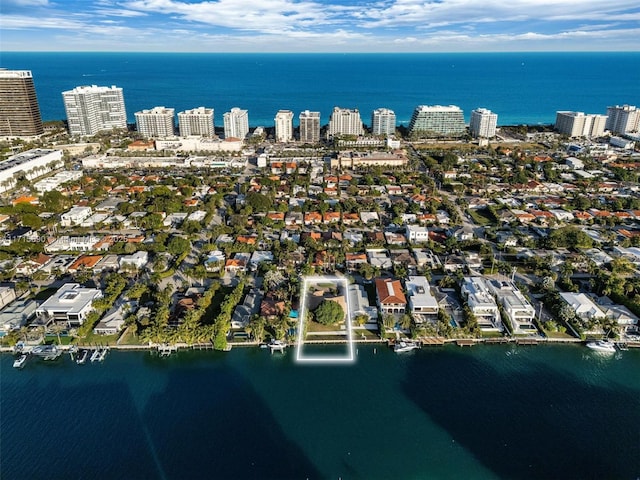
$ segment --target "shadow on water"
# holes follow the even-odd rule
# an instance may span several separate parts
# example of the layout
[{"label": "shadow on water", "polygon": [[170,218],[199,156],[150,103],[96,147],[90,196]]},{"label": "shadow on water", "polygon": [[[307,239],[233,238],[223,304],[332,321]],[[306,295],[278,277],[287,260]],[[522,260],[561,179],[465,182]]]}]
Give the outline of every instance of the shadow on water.
[{"label": "shadow on water", "polygon": [[0,446],[0,474],[3,479],[112,478],[149,479],[215,478],[219,479],[320,478],[320,474],[299,448],[286,437],[282,429],[266,405],[243,377],[231,368],[219,369],[176,368],[169,371],[165,390],[151,396],[143,411],[139,413],[127,382],[116,381],[64,385],[62,381],[38,382],[34,379],[2,392],[2,430]]},{"label": "shadow on water", "polygon": [[144,417],[157,449],[157,454],[163,461],[167,478],[190,478],[253,479],[320,478],[319,473],[297,445],[287,439],[282,429],[268,408],[246,380],[236,371],[227,365],[224,369],[208,370],[185,369],[173,371],[169,378],[166,391],[152,397]]},{"label": "shadow on water", "polygon": [[434,421],[447,431],[455,441],[501,478],[520,479],[540,479],[637,478],[640,473],[640,406],[635,392],[623,387],[612,389],[590,385],[536,363],[527,371],[499,371],[492,366],[469,355],[434,355],[428,368],[416,356],[408,366],[403,388],[406,395]]}]

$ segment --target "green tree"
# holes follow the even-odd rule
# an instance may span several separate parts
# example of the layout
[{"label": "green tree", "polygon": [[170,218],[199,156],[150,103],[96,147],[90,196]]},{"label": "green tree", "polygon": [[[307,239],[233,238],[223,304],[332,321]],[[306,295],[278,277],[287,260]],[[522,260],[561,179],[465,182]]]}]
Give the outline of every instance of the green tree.
[{"label": "green tree", "polygon": [[344,320],[345,313],[343,307],[338,303],[333,301],[323,300],[320,304],[314,311],[314,319],[315,321],[324,325],[333,325]]}]

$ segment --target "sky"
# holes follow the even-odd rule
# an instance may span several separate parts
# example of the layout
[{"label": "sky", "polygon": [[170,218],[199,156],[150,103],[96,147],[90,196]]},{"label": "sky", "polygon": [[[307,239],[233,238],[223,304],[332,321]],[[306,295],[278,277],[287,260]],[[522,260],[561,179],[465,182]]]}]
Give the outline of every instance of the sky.
[{"label": "sky", "polygon": [[155,52],[480,52],[508,51],[640,51],[640,1],[634,0],[275,0],[0,0],[0,44],[3,51],[132,51]]}]

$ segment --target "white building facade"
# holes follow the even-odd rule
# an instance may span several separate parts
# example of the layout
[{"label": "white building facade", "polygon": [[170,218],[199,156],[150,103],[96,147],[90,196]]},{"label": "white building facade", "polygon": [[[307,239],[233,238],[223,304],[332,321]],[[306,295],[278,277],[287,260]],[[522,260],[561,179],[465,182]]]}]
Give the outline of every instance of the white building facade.
[{"label": "white building facade", "polygon": [[470,133],[475,138],[490,138],[495,137],[497,122],[497,115],[490,110],[483,108],[479,108],[471,111],[470,126]]},{"label": "white building facade", "polygon": [[106,131],[114,129],[127,129],[127,119],[122,88],[114,86],[109,87],[92,85],[93,86],[80,86],[62,93],[70,136],[91,136],[101,131]]},{"label": "white building facade", "polygon": [[274,120],[275,122],[275,138],[277,142],[282,142],[284,143],[293,141],[293,112],[289,110],[279,110],[276,115]]},{"label": "white building facade", "polygon": [[144,110],[135,113],[137,131],[142,135],[148,138],[164,138],[174,136],[174,114],[175,110],[172,108],[167,108],[163,106],[158,106],[148,110]]},{"label": "white building facade", "polygon": [[558,132],[573,137],[598,137],[604,134],[607,117],[603,115],[593,114],[585,114],[582,112],[562,111],[558,111],[556,115],[556,120],[555,127]]},{"label": "white building facade", "polygon": [[422,276],[409,276],[405,284],[408,296],[408,303],[410,311],[416,321],[420,322],[430,318],[435,319],[439,311],[439,305],[436,299],[431,292],[430,286],[426,277]]},{"label": "white building facade", "polygon": [[490,292],[484,279],[480,277],[465,277],[461,287],[461,293],[473,315],[476,317],[480,329],[484,331],[502,331],[502,326],[498,306]]},{"label": "white building facade", "polygon": [[638,110],[636,106],[625,105],[621,106],[616,105],[607,108],[607,118],[606,129],[613,133],[617,133],[621,134],[631,132],[638,132],[640,129],[640,110]]},{"label": "white building facade", "polygon": [[223,116],[224,126],[224,132],[225,138],[237,138],[244,140],[249,132],[249,128],[248,111],[234,106],[229,112],[225,112]]},{"label": "white building facade", "polygon": [[372,113],[371,127],[373,135],[392,135],[395,133],[396,125],[396,116],[394,111],[386,108],[377,108]]},{"label": "white building facade", "polygon": [[65,323],[70,327],[76,327],[82,325],[90,312],[94,310],[92,302],[97,299],[102,298],[102,292],[98,289],[82,287],[79,283],[68,283],[60,287],[56,293],[48,299],[36,309],[36,315],[40,318],[40,323],[48,325],[51,321]]},{"label": "white building facade", "polygon": [[190,136],[215,137],[214,119],[214,108],[199,107],[197,108],[183,111],[178,113],[179,135],[185,137]]},{"label": "white building facade", "polygon": [[16,182],[16,177],[23,175],[28,180],[35,178],[56,168],[62,164],[63,151],[59,150],[42,149],[32,149],[12,156],[7,159],[0,162],[0,194],[14,187]]},{"label": "white building facade", "polygon": [[350,109],[335,107],[334,108],[330,118],[327,136],[331,138],[337,135],[352,135],[359,136],[364,135],[364,129],[358,108],[356,109]]}]

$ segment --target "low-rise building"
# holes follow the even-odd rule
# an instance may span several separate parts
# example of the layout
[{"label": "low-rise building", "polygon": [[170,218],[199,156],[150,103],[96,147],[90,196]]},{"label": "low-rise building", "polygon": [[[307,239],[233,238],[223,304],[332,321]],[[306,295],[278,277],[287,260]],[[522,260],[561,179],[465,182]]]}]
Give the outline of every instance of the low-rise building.
[{"label": "low-rise building", "polygon": [[461,293],[472,313],[476,318],[480,329],[484,331],[502,331],[502,326],[498,307],[483,278],[479,277],[465,277],[461,289]]},{"label": "low-rise building", "polygon": [[0,309],[8,305],[16,299],[16,293],[14,287],[4,286],[0,286]]},{"label": "low-rise building", "polygon": [[60,220],[60,224],[64,227],[68,227],[81,224],[84,220],[90,217],[93,213],[91,207],[81,206],[74,206],[68,211],[62,214]]},{"label": "low-rise building", "polygon": [[376,278],[375,282],[378,307],[383,314],[405,314],[407,301],[402,289],[400,281],[387,278]]},{"label": "low-rise building", "polygon": [[415,225],[406,225],[406,233],[405,233],[408,243],[424,243],[429,241],[429,231],[427,227]]},{"label": "low-rise building", "polygon": [[37,302],[34,300],[20,299],[15,301],[0,311],[0,337],[12,331],[17,330],[26,325],[29,320],[34,316],[37,306]]},{"label": "low-rise building", "polygon": [[488,283],[489,288],[496,297],[511,325],[514,334],[531,333],[535,333],[536,329],[533,323],[535,315],[535,309],[527,300],[522,293],[511,281],[505,280],[492,279]]},{"label": "low-rise building", "polygon": [[138,251],[130,255],[124,255],[120,257],[119,262],[120,269],[133,268],[139,270],[143,268],[148,262],[148,251]]},{"label": "low-rise building", "polygon": [[52,322],[58,322],[65,323],[69,327],[77,327],[83,324],[88,314],[94,310],[93,305],[93,301],[103,297],[102,293],[100,289],[82,287],[79,283],[66,283],[52,296],[39,306],[36,310],[36,314],[38,318],[38,323],[46,325]]},{"label": "low-rise building", "polygon": [[435,319],[439,311],[439,305],[437,300],[432,294],[429,283],[426,277],[420,276],[409,276],[405,283],[408,296],[409,309],[417,323],[430,319]]},{"label": "low-rise building", "polygon": [[584,322],[596,319],[601,319],[605,317],[604,313],[585,293],[560,292],[560,296],[564,301],[575,312],[576,316]]}]

